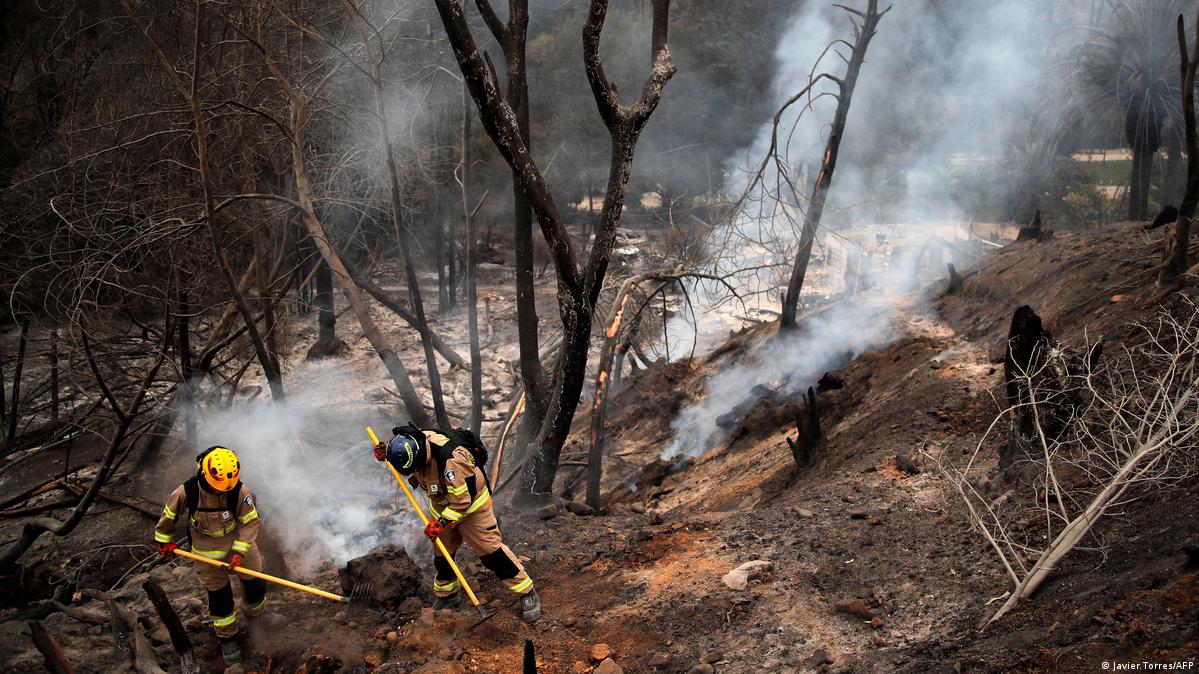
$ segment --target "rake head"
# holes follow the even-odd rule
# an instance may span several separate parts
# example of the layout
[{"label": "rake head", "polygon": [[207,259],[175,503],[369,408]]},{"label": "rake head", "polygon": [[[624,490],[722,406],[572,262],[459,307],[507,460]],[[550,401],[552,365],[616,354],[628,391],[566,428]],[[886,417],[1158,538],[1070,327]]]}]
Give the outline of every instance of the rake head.
[{"label": "rake head", "polygon": [[351,617],[357,617],[364,613],[369,604],[373,588],[373,584],[368,581],[361,581],[354,584],[351,592],[348,598],[348,604],[347,615]]},{"label": "rake head", "polygon": [[475,605],[475,607],[481,617],[475,622],[468,626],[467,631],[472,630],[496,615],[496,612],[488,612],[486,608],[481,604]]}]

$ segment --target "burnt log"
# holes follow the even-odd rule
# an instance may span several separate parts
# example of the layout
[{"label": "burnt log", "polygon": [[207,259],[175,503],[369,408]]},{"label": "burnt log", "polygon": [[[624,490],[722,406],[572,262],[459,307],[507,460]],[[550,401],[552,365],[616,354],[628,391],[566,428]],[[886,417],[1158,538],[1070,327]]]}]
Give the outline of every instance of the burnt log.
[{"label": "burnt log", "polygon": [[63,652],[55,640],[38,621],[30,621],[28,624],[33,642],[38,651],[43,655],[45,669],[53,674],[75,674],[75,669]]},{"label": "burnt log", "polygon": [[142,586],[167,630],[171,640],[172,646],[180,659],[182,671],[190,674],[198,671],[192,649],[191,641],[183,624],[164,590],[153,580],[147,580]]}]

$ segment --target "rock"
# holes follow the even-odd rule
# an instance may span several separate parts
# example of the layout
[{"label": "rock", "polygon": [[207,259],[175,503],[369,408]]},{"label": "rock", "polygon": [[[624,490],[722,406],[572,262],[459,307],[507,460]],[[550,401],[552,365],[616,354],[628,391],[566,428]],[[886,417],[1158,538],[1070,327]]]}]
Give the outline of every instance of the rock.
[{"label": "rock", "polygon": [[245,674],[245,670],[242,664],[235,664],[231,666],[224,669],[224,674]]},{"label": "rock", "polygon": [[849,512],[849,519],[854,520],[865,520],[869,515],[869,511],[864,509],[856,509]]},{"label": "rock", "polygon": [[398,641],[399,637],[398,633],[394,631],[389,631],[386,635],[386,640],[390,643],[394,643]]},{"label": "rock", "polygon": [[623,670],[615,661],[610,658],[608,658],[599,663],[599,664],[594,671],[594,674],[623,674]]},{"label": "rock", "polygon": [[822,541],[818,538],[814,538],[809,541],[809,547],[814,550],[822,547]]},{"label": "rock", "polygon": [[607,643],[600,643],[594,645],[591,650],[591,656],[594,662],[600,662],[611,658],[614,653],[613,649]]},{"label": "rock", "polygon": [[723,652],[719,650],[713,650],[704,654],[700,659],[700,663],[707,664],[714,664],[723,660]]},{"label": "rock", "polygon": [[905,452],[898,452],[895,456],[896,467],[901,471],[910,475],[915,475],[921,472],[919,468]]},{"label": "rock", "polygon": [[816,668],[826,664],[830,664],[834,661],[829,657],[828,652],[824,649],[817,649],[809,659],[808,662],[809,667]]},{"label": "rock", "polygon": [[688,670],[688,674],[713,674],[715,670],[711,664],[701,663]]},{"label": "rock", "polygon": [[672,659],[671,654],[662,652],[654,654],[649,661],[648,666],[653,669],[664,669],[670,666]]},{"label": "rock", "polygon": [[575,515],[584,517],[593,516],[596,514],[595,510],[590,506],[582,502],[569,501],[566,505],[566,509]]},{"label": "rock", "polygon": [[433,625],[435,622],[436,611],[431,607],[426,607],[421,609],[418,621],[424,625]]},{"label": "rock", "polygon": [[573,616],[568,616],[562,620],[562,624],[566,627],[574,627],[577,623],[577,619]]},{"label": "rock", "polygon": [[879,635],[874,635],[872,639],[872,643],[874,647],[879,648],[883,648],[888,647],[889,643],[886,639]]},{"label": "rock", "polygon": [[769,659],[763,665],[763,671],[773,672],[782,671],[784,664],[782,660],[776,659]]},{"label": "rock", "polygon": [[873,611],[862,599],[854,599],[852,600],[845,600],[834,603],[834,608],[836,611],[860,617],[866,620],[872,620],[875,616]]},{"label": "rock", "polygon": [[800,517],[806,518],[810,518],[814,517],[815,513],[808,509],[800,507],[793,508],[794,513]]},{"label": "rock", "polygon": [[575,674],[586,674],[592,671],[592,668],[581,660],[575,660],[572,666],[572,672]]},{"label": "rock", "polygon": [[557,504],[552,503],[538,509],[536,512],[538,518],[542,520],[549,520],[555,517],[559,514],[561,509]]},{"label": "rock", "polygon": [[630,510],[635,513],[640,514],[646,514],[647,508],[645,504],[641,502],[635,502],[630,505]]},{"label": "rock", "polygon": [[371,587],[370,598],[371,605],[394,609],[404,600],[422,592],[426,581],[424,575],[400,546],[385,546],[371,550],[365,555],[351,560],[338,572],[343,594],[350,595],[356,586],[369,583]]},{"label": "rock", "polygon": [[659,525],[663,523],[663,514],[659,511],[654,510],[650,515],[650,519],[652,524]]},{"label": "rock", "polygon": [[767,575],[773,569],[773,564],[765,560],[753,560],[742,564],[738,567],[724,575],[722,579],[725,585],[734,590],[744,590],[748,585],[750,580]]},{"label": "rock", "polygon": [[424,607],[424,603],[418,596],[410,596],[401,601],[399,605],[398,612],[406,615],[418,613]]}]

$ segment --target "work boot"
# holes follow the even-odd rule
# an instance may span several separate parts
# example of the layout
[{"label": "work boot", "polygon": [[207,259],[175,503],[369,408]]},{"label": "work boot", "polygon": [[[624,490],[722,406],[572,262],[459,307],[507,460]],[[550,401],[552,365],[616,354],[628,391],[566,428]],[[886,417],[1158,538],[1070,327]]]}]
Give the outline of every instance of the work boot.
[{"label": "work boot", "polygon": [[220,644],[222,653],[222,657],[227,667],[230,667],[241,662],[242,658],[241,651],[235,640],[231,638],[220,640]]},{"label": "work boot", "polygon": [[527,623],[532,623],[537,621],[541,616],[541,603],[535,588],[522,597],[522,619]]},{"label": "work boot", "polygon": [[453,594],[442,597],[440,596],[435,597],[433,604],[433,609],[436,610],[457,608],[461,602],[461,592],[454,592]]}]

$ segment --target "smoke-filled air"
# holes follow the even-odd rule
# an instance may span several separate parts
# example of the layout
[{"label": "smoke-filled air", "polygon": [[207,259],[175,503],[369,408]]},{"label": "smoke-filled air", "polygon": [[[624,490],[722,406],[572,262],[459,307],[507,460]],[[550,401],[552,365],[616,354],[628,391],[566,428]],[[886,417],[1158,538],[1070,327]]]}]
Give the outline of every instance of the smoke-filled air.
[{"label": "smoke-filled air", "polygon": [[1189,671],[1197,665],[1199,472],[1199,248],[1191,231],[1199,198],[1199,132],[1194,113],[1199,54],[1199,0],[313,0],[0,2],[0,589],[0,672],[548,674],[661,674]]}]

